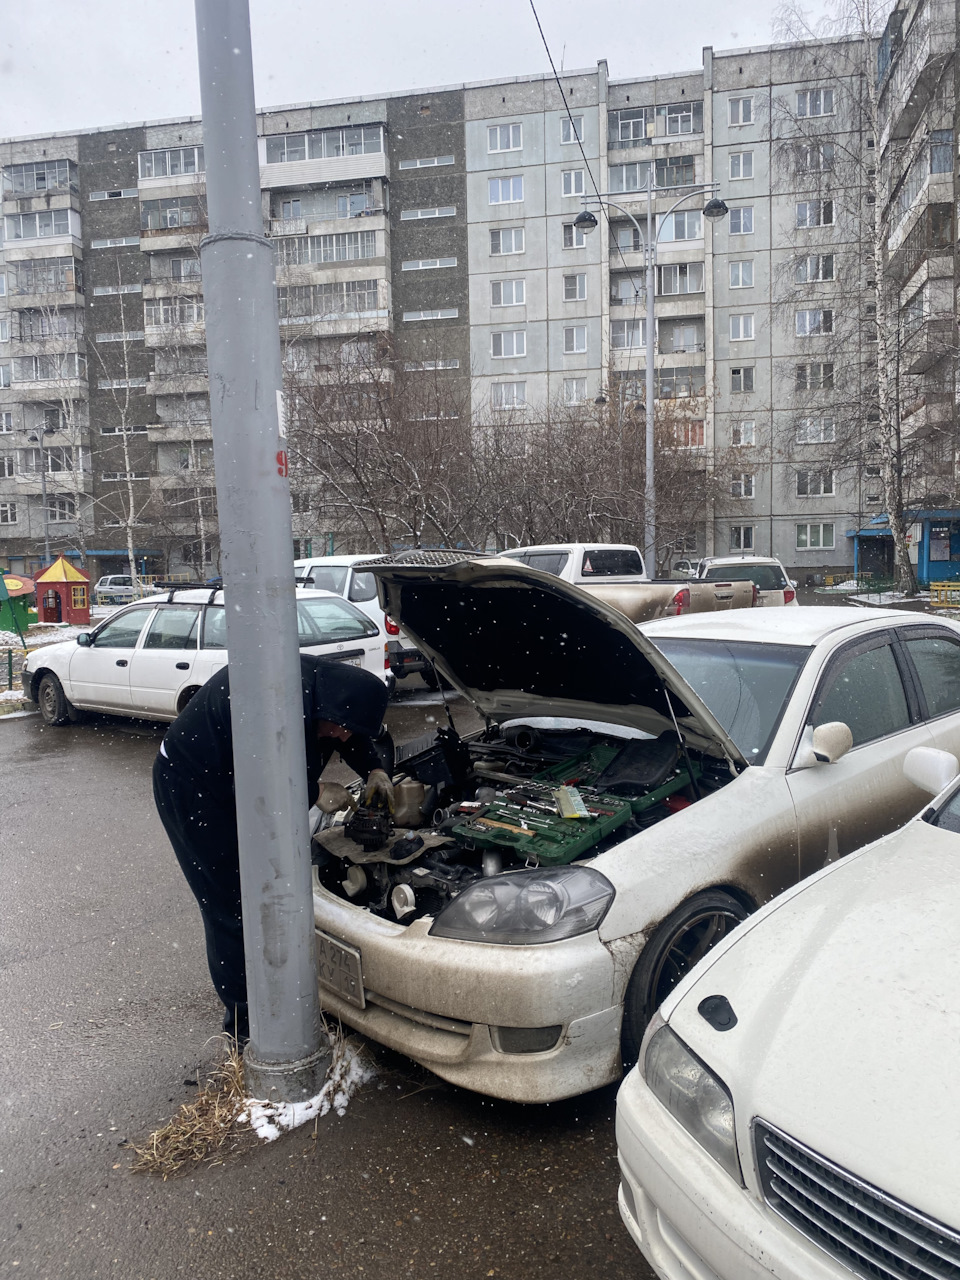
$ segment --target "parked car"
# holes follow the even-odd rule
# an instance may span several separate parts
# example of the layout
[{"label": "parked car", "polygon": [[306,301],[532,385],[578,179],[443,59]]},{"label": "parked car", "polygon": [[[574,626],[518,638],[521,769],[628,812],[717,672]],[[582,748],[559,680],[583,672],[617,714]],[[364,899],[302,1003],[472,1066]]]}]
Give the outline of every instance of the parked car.
[{"label": "parked car", "polygon": [[623,1062],[635,1061],[646,1024],[673,986],[705,952],[769,899],[832,860],[897,827],[919,806],[923,795],[901,772],[906,751],[921,743],[960,752],[960,625],[889,610],[828,607],[798,611],[750,610],[662,620],[637,628],[618,612],[559,579],[499,559],[443,564],[441,555],[425,553],[424,563],[377,567],[386,607],[486,721],[483,731],[464,739],[448,727],[397,750],[398,826],[381,850],[362,848],[342,826],[317,833],[315,900],[322,1004],[341,1020],[458,1084],[502,1098],[539,1103],[584,1092],[620,1078]]},{"label": "parked car", "polygon": [[125,574],[103,575],[96,583],[93,591],[94,601],[98,604],[123,604],[138,598],[148,592],[150,588],[143,587],[138,579]]},{"label": "parked car", "polygon": [[707,581],[734,579],[745,579],[753,582],[757,588],[757,604],[767,607],[789,605],[797,606],[796,583],[789,578],[781,562],[774,557],[745,555],[741,556],[705,557],[697,564],[695,576],[700,580]]},{"label": "parked car", "polygon": [[[617,1111],[621,1214],[633,1238],[660,1278],[707,1276],[720,1280],[846,1280],[852,1275],[916,1280],[960,1276],[960,1113],[951,1077],[960,1038],[960,787],[954,784],[906,827],[836,864],[771,903],[705,959],[667,1000],[647,1031],[639,1067],[629,1074],[619,1093]],[[905,767],[916,783],[935,793],[958,772],[956,756],[919,747],[906,756]]]},{"label": "parked car", "polygon": [[[43,647],[29,654],[22,671],[24,695],[38,704],[41,716],[48,725],[63,725],[86,710],[172,721],[201,686],[228,661],[223,592],[189,588],[146,599],[117,611],[96,628],[72,640]],[[324,591],[298,591],[296,596],[301,651],[363,667],[389,683],[385,639],[376,624],[352,604]]]},{"label": "parked car", "polygon": [[378,601],[376,581],[371,573],[356,566],[375,557],[371,555],[347,555],[300,559],[294,562],[295,576],[299,585],[330,591],[352,602],[372,619],[387,636],[391,672],[397,680],[411,674],[420,672],[428,684],[435,686],[436,682],[427,662],[393,620],[386,616]]},{"label": "parked car", "polygon": [[640,549],[630,544],[595,543],[561,543],[516,548],[502,553],[502,557],[554,575],[574,584],[625,614],[634,623],[665,616],[753,607],[757,602],[757,594],[744,578],[695,584],[686,581],[649,578]]}]

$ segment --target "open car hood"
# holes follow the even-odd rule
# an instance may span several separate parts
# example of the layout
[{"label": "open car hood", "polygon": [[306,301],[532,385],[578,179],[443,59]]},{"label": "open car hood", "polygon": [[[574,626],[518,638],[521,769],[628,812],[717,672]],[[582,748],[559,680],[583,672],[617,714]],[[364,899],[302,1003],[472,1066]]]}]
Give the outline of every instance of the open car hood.
[{"label": "open car hood", "polygon": [[464,559],[459,553],[425,551],[371,560],[363,565],[377,576],[383,610],[413,638],[420,649],[471,701],[482,716],[496,722],[528,716],[564,717],[606,722],[657,735],[674,727],[670,704],[688,744],[742,768],[748,763],[700,698],[659,651],[628,618],[581,589],[551,575],[505,558]]}]

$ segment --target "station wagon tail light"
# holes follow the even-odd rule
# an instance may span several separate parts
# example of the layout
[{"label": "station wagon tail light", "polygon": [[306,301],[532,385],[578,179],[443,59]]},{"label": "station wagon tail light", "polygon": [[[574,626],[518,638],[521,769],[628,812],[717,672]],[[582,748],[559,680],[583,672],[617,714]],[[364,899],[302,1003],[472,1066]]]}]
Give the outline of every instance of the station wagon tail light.
[{"label": "station wagon tail light", "polygon": [[385,615],[385,628],[388,635],[392,636],[396,636],[400,634],[400,627],[390,618]]},{"label": "station wagon tail light", "polygon": [[384,670],[390,670],[390,661],[389,652],[387,644],[384,644]]},{"label": "station wagon tail light", "polygon": [[784,597],[784,605],[792,603],[796,597],[796,590],[789,586],[784,589],[783,595]]}]

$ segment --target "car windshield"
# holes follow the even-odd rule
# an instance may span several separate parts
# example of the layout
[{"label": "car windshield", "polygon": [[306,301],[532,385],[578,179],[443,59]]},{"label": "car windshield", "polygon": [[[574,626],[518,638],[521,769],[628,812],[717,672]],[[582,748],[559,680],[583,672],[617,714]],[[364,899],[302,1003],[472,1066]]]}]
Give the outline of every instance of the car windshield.
[{"label": "car windshield", "polygon": [[651,636],[652,640],[707,706],[748,761],[758,764],[762,763],[800,671],[810,652],[810,647],[723,641],[715,639],[694,639]]},{"label": "car windshield", "polygon": [[779,568],[774,565],[743,564],[737,565],[714,566],[707,569],[705,576],[706,580],[738,581],[749,580],[755,583],[760,590],[782,590],[786,585],[785,579]]},{"label": "car windshield", "polygon": [[330,591],[342,596],[348,570],[346,566],[326,566],[315,564],[304,570],[303,585],[317,589]]},{"label": "car windshield", "polygon": [[929,820],[930,824],[952,832],[960,834],[960,790],[956,790]]},{"label": "car windshield", "polygon": [[373,637],[379,634],[379,628],[368,617],[355,607],[337,598],[325,597],[297,601],[300,647]]}]

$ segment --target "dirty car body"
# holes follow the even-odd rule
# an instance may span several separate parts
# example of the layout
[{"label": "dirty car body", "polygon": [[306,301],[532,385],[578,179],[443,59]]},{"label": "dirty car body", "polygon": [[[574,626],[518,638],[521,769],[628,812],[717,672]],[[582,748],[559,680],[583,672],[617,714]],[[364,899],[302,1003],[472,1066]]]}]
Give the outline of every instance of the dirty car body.
[{"label": "dirty car body", "polygon": [[[658,621],[640,630],[614,609],[550,575],[500,560],[445,562],[439,553],[423,553],[424,564],[378,565],[383,606],[406,627],[443,676],[462,690],[487,722],[482,732],[462,740],[451,725],[397,751],[397,827],[380,841],[350,824],[317,831],[314,857],[321,1002],[344,1021],[455,1083],[499,1097],[536,1103],[576,1095],[619,1078],[657,1005],[701,955],[763,902],[838,856],[899,825],[923,800],[901,773],[902,756],[915,744],[960,749],[960,713],[935,714],[924,700],[901,634],[924,637],[960,680],[960,628],[889,611],[824,608],[798,612],[756,611]],[[866,737],[833,764],[816,760],[813,728],[845,706],[851,674],[897,681],[887,692],[893,713],[874,715]],[[561,817],[572,788],[586,816]]]}]

